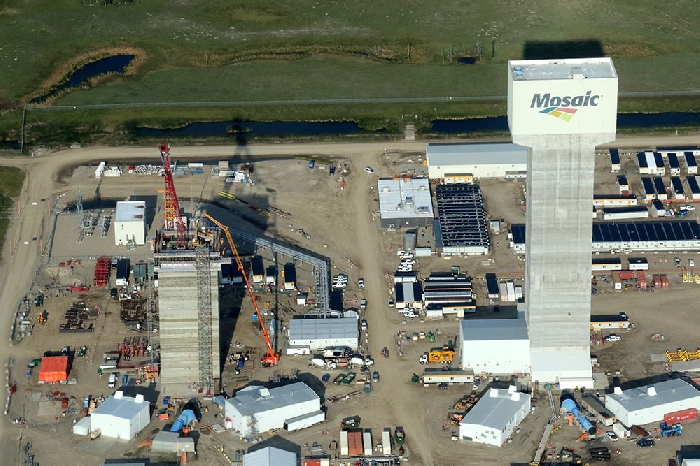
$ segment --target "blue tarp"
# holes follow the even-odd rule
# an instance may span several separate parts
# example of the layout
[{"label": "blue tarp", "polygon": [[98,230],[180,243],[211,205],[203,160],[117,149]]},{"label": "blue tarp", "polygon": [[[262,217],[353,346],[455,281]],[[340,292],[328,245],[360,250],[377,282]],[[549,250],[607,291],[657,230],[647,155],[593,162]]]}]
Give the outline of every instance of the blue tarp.
[{"label": "blue tarp", "polygon": [[184,410],[178,418],[173,425],[170,430],[172,432],[180,432],[185,425],[188,425],[197,418],[192,410]]}]

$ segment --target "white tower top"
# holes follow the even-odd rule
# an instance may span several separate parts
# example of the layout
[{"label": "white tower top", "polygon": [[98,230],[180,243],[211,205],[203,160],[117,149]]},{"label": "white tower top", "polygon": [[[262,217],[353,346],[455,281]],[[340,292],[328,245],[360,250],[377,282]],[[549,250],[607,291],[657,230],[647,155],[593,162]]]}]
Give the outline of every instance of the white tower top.
[{"label": "white tower top", "polygon": [[618,82],[616,70],[610,58],[590,58],[586,59],[545,60],[529,60],[509,61],[508,86],[508,117],[509,127],[515,141],[519,136],[571,134],[615,134],[616,128]]}]

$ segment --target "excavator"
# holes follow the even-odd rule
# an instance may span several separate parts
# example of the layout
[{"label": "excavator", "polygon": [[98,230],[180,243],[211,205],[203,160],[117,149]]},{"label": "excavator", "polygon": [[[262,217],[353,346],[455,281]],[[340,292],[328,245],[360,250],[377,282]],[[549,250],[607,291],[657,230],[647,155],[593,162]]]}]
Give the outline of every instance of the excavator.
[{"label": "excavator", "polygon": [[248,291],[250,295],[262,332],[266,345],[266,352],[261,360],[264,367],[269,367],[279,364],[280,354],[275,352],[268,334],[251,285],[248,277],[228,227],[224,225],[207,213],[203,213],[203,216],[215,224],[224,232],[233,256],[236,262],[238,269],[242,274]]}]

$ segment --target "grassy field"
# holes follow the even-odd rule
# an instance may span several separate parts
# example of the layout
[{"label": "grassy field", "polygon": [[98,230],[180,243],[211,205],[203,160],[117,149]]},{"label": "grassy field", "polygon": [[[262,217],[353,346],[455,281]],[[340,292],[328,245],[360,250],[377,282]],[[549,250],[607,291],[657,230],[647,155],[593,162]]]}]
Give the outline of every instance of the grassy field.
[{"label": "grassy field", "polygon": [[[506,91],[505,61],[517,58],[536,58],[542,54],[612,55],[619,72],[621,92],[700,89],[700,33],[700,2],[670,2],[661,8],[657,0],[504,0],[388,1],[320,2],[313,0],[251,2],[242,0],[195,0],[176,2],[160,0],[4,0],[0,8],[0,108],[33,98],[54,74],[76,57],[113,47],[133,47],[142,50],[146,58],[132,76],[113,76],[91,89],[73,91],[53,103],[67,105],[144,102],[399,97],[478,96],[504,95]],[[221,114],[255,115],[257,119],[295,119],[307,114],[316,119],[352,118],[333,106],[301,109],[296,106],[280,109],[270,106],[251,111],[247,109],[190,109],[188,116],[180,109],[115,111],[67,116],[50,113],[49,125],[78,124],[78,134],[97,123],[99,131],[123,128],[129,120],[161,125],[165,122],[221,119]],[[426,119],[431,112],[451,117],[484,116],[506,107],[497,105],[432,106],[381,105],[378,110],[351,108],[352,117],[369,121],[412,113]],[[0,114],[0,137],[15,137],[17,114]],[[671,99],[661,108],[643,106],[649,98],[634,107],[647,111],[670,110],[685,106],[684,99]],[[481,58],[475,65],[457,64],[464,57]]]},{"label": "grassy field", "polygon": [[6,233],[10,222],[9,215],[13,211],[14,203],[12,198],[19,195],[24,179],[24,172],[15,167],[4,166],[0,166],[0,245],[4,244]]}]

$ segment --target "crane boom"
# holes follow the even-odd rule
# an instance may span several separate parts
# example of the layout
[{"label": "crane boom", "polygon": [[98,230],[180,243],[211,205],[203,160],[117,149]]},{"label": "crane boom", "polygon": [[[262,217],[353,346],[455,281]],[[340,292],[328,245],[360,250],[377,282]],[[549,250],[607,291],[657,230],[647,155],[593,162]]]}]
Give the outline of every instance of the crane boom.
[{"label": "crane boom", "polygon": [[238,269],[242,274],[248,291],[250,295],[262,332],[266,345],[266,353],[262,359],[262,363],[266,365],[277,365],[281,356],[274,351],[271,341],[263,320],[262,315],[259,309],[255,295],[232,237],[228,227],[224,225],[208,214],[204,213],[203,216],[211,221],[220,228],[224,232],[233,256],[236,262]]},{"label": "crane boom", "polygon": [[158,147],[163,165],[164,169],[165,185],[165,210],[166,228],[173,228],[177,229],[177,239],[178,247],[182,248],[186,247],[186,240],[185,235],[186,231],[181,213],[178,199],[175,188],[170,165],[170,146],[164,141]]}]

